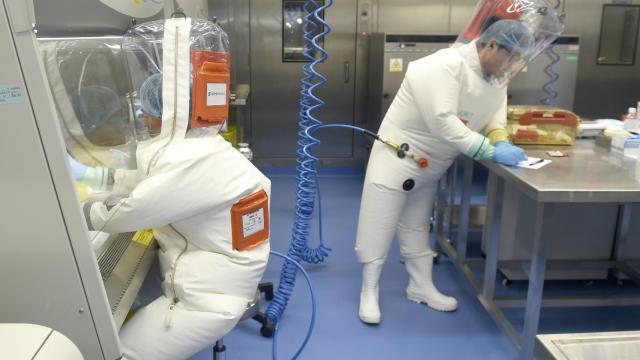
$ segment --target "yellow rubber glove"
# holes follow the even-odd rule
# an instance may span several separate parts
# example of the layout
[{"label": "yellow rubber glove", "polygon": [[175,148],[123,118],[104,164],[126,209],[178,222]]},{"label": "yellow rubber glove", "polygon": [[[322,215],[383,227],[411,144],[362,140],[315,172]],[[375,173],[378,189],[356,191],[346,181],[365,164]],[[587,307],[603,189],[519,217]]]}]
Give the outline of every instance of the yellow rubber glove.
[{"label": "yellow rubber glove", "polygon": [[82,203],[86,202],[88,198],[88,186],[85,184],[81,182],[77,182],[75,183],[76,187],[76,191],[78,195],[79,201]]},{"label": "yellow rubber glove", "polygon": [[496,143],[501,141],[505,142],[509,142],[509,136],[507,131],[503,128],[494,128],[487,131],[486,136],[490,141],[491,145],[495,145]]}]

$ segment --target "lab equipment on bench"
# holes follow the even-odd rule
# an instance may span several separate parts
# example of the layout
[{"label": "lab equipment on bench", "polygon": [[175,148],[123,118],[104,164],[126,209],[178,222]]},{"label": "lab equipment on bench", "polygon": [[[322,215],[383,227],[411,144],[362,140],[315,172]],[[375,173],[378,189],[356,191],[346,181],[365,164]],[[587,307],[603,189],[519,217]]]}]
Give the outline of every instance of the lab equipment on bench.
[{"label": "lab equipment on bench", "polygon": [[514,144],[523,145],[574,145],[580,121],[579,116],[572,112],[567,110],[552,107],[526,106],[509,106],[507,113],[507,129]]}]

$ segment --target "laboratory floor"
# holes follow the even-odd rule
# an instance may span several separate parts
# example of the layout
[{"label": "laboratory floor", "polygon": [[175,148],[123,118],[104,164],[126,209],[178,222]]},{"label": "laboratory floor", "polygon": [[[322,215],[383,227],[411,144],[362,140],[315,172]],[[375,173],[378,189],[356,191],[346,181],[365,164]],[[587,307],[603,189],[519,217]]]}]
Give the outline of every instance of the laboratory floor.
[{"label": "laboratory floor", "polygon": [[[435,282],[442,292],[456,297],[460,305],[458,311],[451,313],[441,313],[407,300],[404,292],[408,279],[395,241],[385,265],[380,284],[380,295],[382,322],[379,326],[369,326],[361,323],[357,316],[361,275],[354,251],[354,244],[363,176],[362,170],[330,170],[320,176],[323,204],[324,242],[333,249],[326,263],[315,265],[304,264],[312,279],[318,303],[315,331],[300,359],[513,359],[517,357],[515,348],[482,307],[464,278],[445,257],[437,264],[434,271]],[[640,307],[616,308],[542,309],[541,331],[545,333],[562,332],[581,332],[640,329]],[[295,173],[285,170],[264,169],[272,181],[271,216],[271,248],[284,253],[288,249],[295,202]],[[302,276],[298,276],[296,288],[281,322],[278,337],[278,359],[290,359],[302,341],[309,325],[311,304],[308,287]],[[224,339],[226,350],[220,359],[271,359],[272,341],[259,335],[259,323],[251,319],[238,324]],[[620,286],[608,281],[594,282],[574,281],[570,282],[549,282],[549,292],[557,293],[591,292],[595,287],[638,291],[631,283]],[[277,284],[282,263],[281,259],[272,257],[263,279]],[[497,284],[497,292],[522,295],[526,293],[526,282],[515,282],[509,289]],[[506,312],[518,329],[522,326],[523,311],[517,309]],[[154,297],[158,290],[151,276],[143,287],[143,295]],[[194,360],[212,359],[212,349],[206,349],[190,358]],[[482,201],[482,181],[476,187],[474,201]],[[469,240],[479,242],[480,232],[473,232]],[[478,253],[479,246],[473,244],[469,254]]]}]

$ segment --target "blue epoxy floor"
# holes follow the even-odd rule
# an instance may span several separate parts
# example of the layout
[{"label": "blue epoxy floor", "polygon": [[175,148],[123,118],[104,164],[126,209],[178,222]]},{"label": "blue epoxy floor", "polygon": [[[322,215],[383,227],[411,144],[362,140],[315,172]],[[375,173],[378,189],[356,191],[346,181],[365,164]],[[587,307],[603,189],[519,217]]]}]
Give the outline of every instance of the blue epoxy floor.
[{"label": "blue epoxy floor", "polygon": [[[381,308],[383,316],[382,324],[376,327],[366,326],[360,322],[357,315],[360,284],[360,267],[353,251],[363,175],[356,172],[320,176],[323,196],[325,243],[334,249],[328,261],[320,265],[305,265],[311,275],[318,298],[318,318],[314,335],[300,359],[515,359],[517,354],[509,339],[499,329],[477,300],[463,276],[445,259],[435,267],[435,282],[442,291],[459,299],[460,309],[453,313],[439,313],[406,300],[404,293],[408,278],[400,259],[397,244],[393,245],[381,279]],[[559,309],[544,309],[541,326],[543,332],[565,332],[640,329],[640,308],[600,308],[575,310]],[[289,172],[267,172],[272,181],[271,221],[272,226],[271,245],[274,250],[287,252],[295,200],[295,176]],[[281,324],[279,338],[279,359],[289,359],[302,341],[310,320],[310,303],[307,286],[302,276],[298,276],[297,286]],[[272,341],[259,336],[259,324],[251,320],[241,323],[224,338],[227,350],[222,359],[270,359]],[[272,258],[263,280],[277,282],[282,262],[279,258]],[[573,282],[566,284],[553,285],[555,291],[587,289],[594,286],[585,282]],[[527,285],[515,283],[510,289],[500,289],[502,285],[497,285],[499,291],[522,294]],[[520,328],[524,312],[511,309],[508,314]],[[212,359],[211,349],[206,349],[190,359],[195,360]],[[148,280],[143,291],[149,296],[157,291]],[[470,240],[479,240],[480,233],[473,233]]]}]

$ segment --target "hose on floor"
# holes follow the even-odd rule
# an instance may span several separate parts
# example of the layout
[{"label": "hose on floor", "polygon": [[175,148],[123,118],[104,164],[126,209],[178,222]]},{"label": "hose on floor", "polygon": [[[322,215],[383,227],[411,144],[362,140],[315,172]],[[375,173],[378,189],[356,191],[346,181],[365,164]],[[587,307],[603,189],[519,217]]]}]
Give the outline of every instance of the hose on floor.
[{"label": "hose on floor", "polygon": [[[309,327],[307,333],[303,342],[297,351],[291,359],[296,359],[302,352],[306,346],[312,334],[315,325],[316,319],[316,300],[315,291],[309,276],[308,274],[300,264],[300,263],[294,260],[290,257],[281,253],[273,250],[269,252],[273,255],[283,258],[287,262],[293,264],[297,269],[301,271],[305,278],[309,287],[311,299],[312,307],[311,319]],[[272,356],[273,360],[277,360],[277,339],[279,326],[276,324],[275,332],[273,337]]]}]

